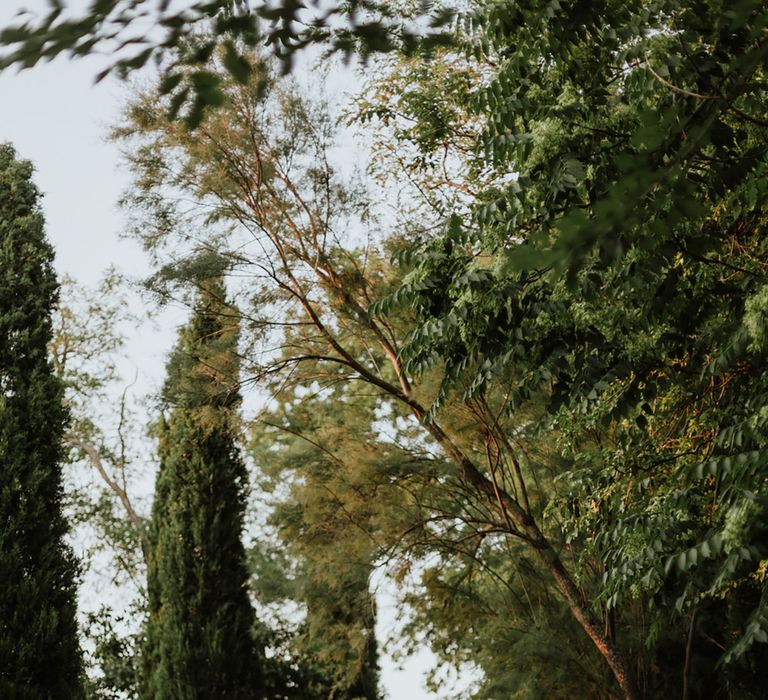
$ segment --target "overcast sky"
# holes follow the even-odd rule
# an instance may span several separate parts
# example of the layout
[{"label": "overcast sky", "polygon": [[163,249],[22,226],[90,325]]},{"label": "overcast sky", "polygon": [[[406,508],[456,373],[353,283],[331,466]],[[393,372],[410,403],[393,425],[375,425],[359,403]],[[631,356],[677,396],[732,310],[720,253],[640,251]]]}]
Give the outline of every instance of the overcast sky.
[{"label": "overcast sky", "polygon": [[[99,57],[74,62],[63,59],[20,72],[13,69],[0,74],[0,142],[12,142],[20,156],[33,162],[36,170],[35,181],[44,195],[43,204],[48,234],[56,250],[56,266],[60,276],[66,274],[87,285],[94,285],[111,264],[134,279],[146,277],[150,271],[148,260],[135,242],[119,238],[124,222],[116,202],[128,182],[127,174],[121,167],[118,149],[104,138],[108,128],[117,121],[125,96],[125,86],[109,79],[95,86],[93,77],[106,63]],[[164,368],[164,356],[173,341],[180,314],[171,312],[162,317],[159,329],[143,331],[131,339],[128,362],[139,374],[141,386],[147,391],[161,381]],[[393,700],[418,700],[439,697],[426,691],[422,675],[432,664],[432,656],[425,651],[406,661],[403,670],[397,670],[391,659],[382,657],[383,681],[387,696]],[[380,616],[386,628],[392,624],[393,612],[391,597],[382,595],[380,599]],[[1,0],[0,5],[0,26],[4,26],[14,14],[14,0]],[[47,6],[46,0],[29,0],[22,5],[27,9]],[[69,4],[85,4],[80,0]]]}]

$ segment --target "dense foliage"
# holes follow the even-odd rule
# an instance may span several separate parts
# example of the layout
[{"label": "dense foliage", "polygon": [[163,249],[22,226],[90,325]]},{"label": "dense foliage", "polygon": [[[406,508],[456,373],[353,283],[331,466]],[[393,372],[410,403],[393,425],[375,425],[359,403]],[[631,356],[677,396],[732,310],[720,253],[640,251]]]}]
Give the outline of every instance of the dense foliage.
[{"label": "dense foliage", "polygon": [[0,587],[0,696],[23,699],[82,697],[82,667],[76,619],[76,589],[77,565],[64,538],[69,528],[62,512],[62,442],[67,419],[61,384],[54,371],[46,350],[52,335],[51,313],[59,291],[53,268],[53,251],[46,238],[37,189],[33,183],[31,163],[18,160],[12,147],[0,144],[0,567],[3,583]]},{"label": "dense foliage", "polygon": [[[544,416],[524,427],[524,433],[558,442],[564,463],[544,513],[576,556],[576,576],[594,608],[604,610],[607,632],[634,657],[643,694],[664,697],[682,687],[684,694],[712,693],[725,697],[757,697],[766,641],[765,514],[762,343],[766,252],[762,236],[766,160],[764,83],[766,13],[762,3],[741,3],[726,11],[718,3],[557,3],[544,7],[514,3],[491,3],[466,35],[467,46],[482,66],[466,111],[485,119],[471,161],[487,168],[469,214],[409,251],[404,290],[374,308],[379,314],[415,307],[421,320],[404,351],[413,372],[444,362],[444,384],[433,411],[451,395],[469,401],[493,391],[499,379],[509,383],[509,410],[545,405]],[[405,136],[447,128],[430,114],[413,110]],[[435,145],[419,143],[426,163]],[[430,83],[419,94],[435,93]]]}]

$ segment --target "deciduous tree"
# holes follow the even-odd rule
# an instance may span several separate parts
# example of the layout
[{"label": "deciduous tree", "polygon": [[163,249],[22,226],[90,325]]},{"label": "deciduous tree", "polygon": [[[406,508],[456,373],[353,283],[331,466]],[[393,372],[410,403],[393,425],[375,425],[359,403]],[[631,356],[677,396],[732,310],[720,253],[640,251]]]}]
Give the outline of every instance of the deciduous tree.
[{"label": "deciduous tree", "polygon": [[[433,329],[423,325],[416,330],[411,313],[389,314],[385,305],[373,304],[406,282],[396,299],[409,298],[414,291],[409,279],[399,279],[384,257],[370,245],[356,247],[352,233],[368,210],[340,180],[328,157],[333,134],[328,118],[284,85],[276,84],[268,72],[246,85],[228,82],[227,106],[201,122],[193,137],[185,126],[169,119],[155,95],[146,95],[134,104],[129,115],[131,126],[118,132],[137,141],[130,158],[137,175],[137,186],[129,200],[145,218],[137,229],[156,252],[179,233],[186,214],[162,193],[181,190],[208,208],[210,223],[233,222],[237,226],[210,236],[198,248],[219,250],[241,277],[250,277],[249,291],[258,302],[248,322],[263,329],[277,329],[282,354],[266,353],[251,358],[251,369],[258,377],[290,382],[301,367],[341,381],[359,381],[386,403],[407,411],[421,427],[421,438],[445,458],[435,461],[450,510],[430,514],[446,525],[448,536],[456,534],[450,520],[501,533],[531,553],[536,567],[563,596],[575,620],[586,631],[629,698],[637,695],[627,659],[611,638],[558,552],[561,532],[544,533],[541,514],[549,494],[531,488],[526,478],[524,454],[513,447],[510,436],[527,417],[505,412],[514,384],[502,382],[479,400],[442,402],[440,416],[429,408],[435,403],[434,382],[415,381],[401,344],[411,330],[427,339]],[[187,275],[206,259],[177,260],[162,268],[156,280],[162,283]],[[402,237],[376,244],[403,250]],[[438,265],[442,254],[437,250],[427,258]],[[439,500],[426,508],[446,505]],[[436,280],[450,271],[437,271]]]}]

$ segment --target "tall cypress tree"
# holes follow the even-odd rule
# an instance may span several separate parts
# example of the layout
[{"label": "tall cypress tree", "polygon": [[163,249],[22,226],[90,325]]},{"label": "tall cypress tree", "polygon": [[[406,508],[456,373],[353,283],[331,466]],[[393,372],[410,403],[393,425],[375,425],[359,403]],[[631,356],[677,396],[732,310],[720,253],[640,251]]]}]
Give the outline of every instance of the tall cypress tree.
[{"label": "tall cypress tree", "polygon": [[82,697],[82,665],[77,633],[75,577],[78,569],[72,553],[64,541],[68,526],[62,513],[61,446],[66,420],[61,381],[55,376],[47,351],[52,334],[51,311],[57,297],[58,286],[52,266],[53,251],[45,237],[43,217],[39,208],[39,193],[31,180],[32,164],[18,160],[12,146],[0,144],[0,698],[39,700],[67,700]]},{"label": "tall cypress tree", "polygon": [[237,410],[241,399],[237,390],[238,368],[236,349],[238,326],[231,308],[226,304],[223,281],[217,279],[203,283],[190,324],[181,331],[179,342],[170,360],[164,395],[170,414],[160,427],[160,460],[150,532],[151,548],[148,584],[150,611],[146,638],[143,698],[155,700],[191,700],[217,698],[244,700],[260,697],[258,664],[252,635],[254,616],[247,592],[247,572],[242,538],[246,472],[236,444]]}]

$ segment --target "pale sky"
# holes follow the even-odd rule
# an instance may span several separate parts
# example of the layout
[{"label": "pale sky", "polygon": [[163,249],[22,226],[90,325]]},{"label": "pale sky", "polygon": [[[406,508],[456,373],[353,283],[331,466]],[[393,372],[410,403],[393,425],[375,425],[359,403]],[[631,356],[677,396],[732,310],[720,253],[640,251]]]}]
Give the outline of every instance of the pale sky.
[{"label": "pale sky", "polygon": [[[36,169],[35,182],[44,194],[43,204],[48,235],[56,250],[56,266],[60,276],[66,274],[87,285],[94,285],[111,264],[134,279],[146,277],[151,271],[148,261],[137,244],[118,237],[125,223],[116,202],[128,182],[127,173],[121,168],[118,148],[104,139],[108,126],[116,122],[125,96],[125,86],[110,79],[94,86],[94,76],[104,65],[103,58],[90,58],[73,62],[63,58],[19,73],[14,69],[0,73],[0,142],[11,142],[21,157],[32,161]],[[180,314],[169,313],[160,331],[145,331],[130,339],[128,364],[135,368],[145,391],[157,386],[164,372],[164,356],[172,344]],[[430,653],[426,650],[403,662],[404,668],[399,671],[391,659],[382,655],[382,681],[387,697],[393,700],[423,700],[440,697],[424,689],[423,674],[435,662]],[[392,593],[379,595],[380,636],[382,640],[394,622]],[[4,26],[14,13],[13,0],[4,0],[0,5],[0,26]],[[46,0],[28,0],[23,6],[28,9],[47,6]]]}]

